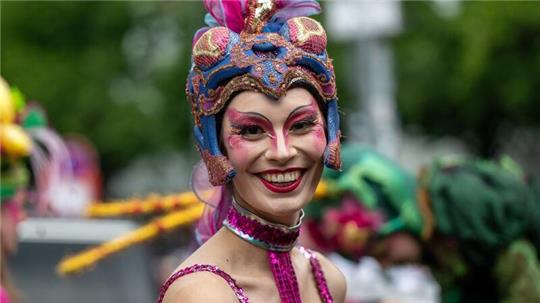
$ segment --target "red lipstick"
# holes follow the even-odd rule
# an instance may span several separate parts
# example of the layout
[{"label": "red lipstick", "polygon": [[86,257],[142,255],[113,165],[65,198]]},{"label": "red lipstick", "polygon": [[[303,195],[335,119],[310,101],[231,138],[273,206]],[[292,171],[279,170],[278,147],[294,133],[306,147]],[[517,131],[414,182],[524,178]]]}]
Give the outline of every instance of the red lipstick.
[{"label": "red lipstick", "polygon": [[[260,176],[259,177],[259,178],[265,187],[271,191],[277,193],[286,193],[290,192],[294,190],[298,187],[302,180],[303,175],[302,171],[299,176],[295,181],[289,182],[276,183],[272,182],[269,181]],[[263,173],[283,173],[291,171],[298,170],[297,168],[291,168],[293,169],[281,170],[268,170]]]}]

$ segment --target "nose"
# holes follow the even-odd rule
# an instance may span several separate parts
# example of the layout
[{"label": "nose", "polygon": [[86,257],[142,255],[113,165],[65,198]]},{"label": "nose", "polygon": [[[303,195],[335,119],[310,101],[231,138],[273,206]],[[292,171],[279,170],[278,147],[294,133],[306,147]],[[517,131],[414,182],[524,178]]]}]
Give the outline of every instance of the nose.
[{"label": "nose", "polygon": [[282,134],[276,134],[274,138],[272,138],[272,147],[269,148],[266,153],[266,158],[271,161],[274,161],[280,164],[284,164],[288,162],[288,161],[296,156],[298,152],[296,148],[288,141],[286,136]]}]

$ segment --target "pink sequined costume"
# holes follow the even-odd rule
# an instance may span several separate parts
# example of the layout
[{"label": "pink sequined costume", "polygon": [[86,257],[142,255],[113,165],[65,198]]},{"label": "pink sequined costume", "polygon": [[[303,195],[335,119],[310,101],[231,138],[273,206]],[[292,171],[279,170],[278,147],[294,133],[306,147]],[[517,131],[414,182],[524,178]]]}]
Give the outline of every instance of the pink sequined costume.
[{"label": "pink sequined costume", "polygon": [[[257,246],[267,249],[269,262],[279,293],[280,298],[282,302],[301,302],[297,281],[290,257],[290,251],[296,243],[303,214],[296,226],[288,227],[268,222],[258,217],[234,203],[230,210],[223,225],[241,238]],[[196,264],[180,270],[173,274],[163,285],[157,302],[162,302],[166,292],[172,283],[184,276],[192,273],[204,271],[213,273],[224,279],[232,289],[241,303],[250,302],[244,291],[231,276],[216,266],[205,264]],[[309,261],[321,301],[327,303],[333,302],[325,277],[320,264],[314,253],[300,246],[300,251]]]}]

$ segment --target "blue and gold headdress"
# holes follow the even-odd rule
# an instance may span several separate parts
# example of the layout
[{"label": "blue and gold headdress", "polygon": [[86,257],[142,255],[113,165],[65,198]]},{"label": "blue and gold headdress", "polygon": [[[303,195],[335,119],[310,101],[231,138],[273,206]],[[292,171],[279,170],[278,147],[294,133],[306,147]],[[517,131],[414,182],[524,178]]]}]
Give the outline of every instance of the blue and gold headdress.
[{"label": "blue and gold headdress", "polygon": [[326,111],[327,145],[324,155],[325,166],[336,169],[340,169],[340,136],[335,77],[331,60],[326,53],[327,38],[325,30],[317,21],[305,16],[320,12],[320,5],[312,0],[293,1],[275,0],[208,1],[204,3],[209,12],[207,23],[218,26],[199,30],[195,35],[192,58],[193,66],[188,76],[186,92],[191,103],[195,124],[194,130],[199,150],[208,169],[210,182],[214,185],[223,185],[231,180],[235,172],[228,160],[221,152],[218,141],[218,128],[216,116],[221,112],[233,94],[245,90],[255,90],[276,98],[283,96],[288,89],[299,83],[306,85],[322,102]]}]

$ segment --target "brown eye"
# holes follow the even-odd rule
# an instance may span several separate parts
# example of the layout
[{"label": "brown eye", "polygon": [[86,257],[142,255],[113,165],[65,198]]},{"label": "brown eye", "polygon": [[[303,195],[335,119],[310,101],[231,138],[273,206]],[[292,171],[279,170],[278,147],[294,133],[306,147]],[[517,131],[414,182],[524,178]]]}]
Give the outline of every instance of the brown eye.
[{"label": "brown eye", "polygon": [[294,133],[301,134],[308,132],[312,127],[315,123],[312,121],[301,121],[297,122],[292,125],[290,130]]},{"label": "brown eye", "polygon": [[243,136],[248,139],[257,139],[261,137],[265,134],[265,132],[261,127],[254,125],[250,125],[252,126],[247,126],[242,128],[239,133]]}]

